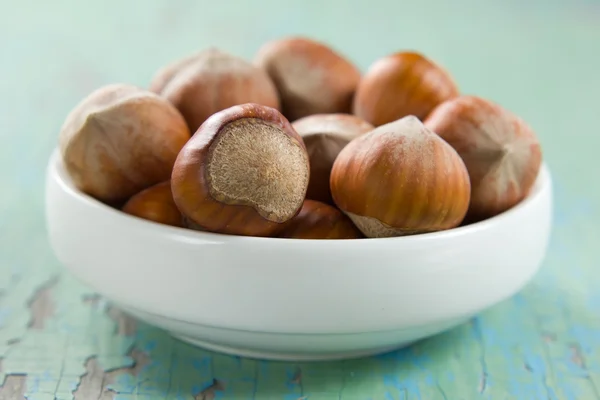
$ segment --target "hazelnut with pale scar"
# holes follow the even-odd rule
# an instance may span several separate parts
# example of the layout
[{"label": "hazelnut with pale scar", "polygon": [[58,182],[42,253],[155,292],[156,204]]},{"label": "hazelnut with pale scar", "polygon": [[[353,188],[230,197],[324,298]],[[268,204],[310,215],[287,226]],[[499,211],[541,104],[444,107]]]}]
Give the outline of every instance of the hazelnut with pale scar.
[{"label": "hazelnut with pale scar", "polygon": [[174,165],[171,182],[175,202],[184,215],[200,228],[212,232],[251,236],[272,236],[282,229],[284,225],[300,211],[306,194],[310,171],[308,156],[304,143],[284,116],[275,109],[255,104],[246,104],[228,108],[211,116],[198,130],[181,151]]}]

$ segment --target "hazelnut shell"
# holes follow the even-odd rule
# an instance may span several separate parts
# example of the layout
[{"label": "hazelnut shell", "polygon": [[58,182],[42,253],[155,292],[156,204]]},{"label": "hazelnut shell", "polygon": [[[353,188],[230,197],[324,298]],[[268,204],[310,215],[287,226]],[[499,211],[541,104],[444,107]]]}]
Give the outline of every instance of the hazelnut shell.
[{"label": "hazelnut shell", "polygon": [[279,236],[283,238],[306,239],[355,239],[364,237],[348,217],[336,208],[324,203],[307,199],[305,200],[301,211],[287,223],[285,228]]},{"label": "hazelnut shell", "polygon": [[338,154],[350,141],[374,128],[372,125],[354,115],[339,113],[335,114],[316,114],[296,120],[292,125],[302,138],[306,146],[310,161],[311,173],[306,198],[334,205],[329,185],[331,169]]},{"label": "hazelnut shell", "polygon": [[242,58],[214,48],[210,48],[196,54],[175,62],[163,68],[156,73],[150,85],[150,90],[159,94],[169,100],[181,112],[188,124],[190,131],[194,132],[211,115],[232,106],[248,103],[255,103],[278,109],[280,105],[277,91],[273,82],[265,71]]},{"label": "hazelnut shell", "polygon": [[377,128],[353,140],[339,154],[332,169],[331,178],[331,188],[334,201],[341,210],[348,215],[366,237],[388,237],[437,231],[457,227],[464,218],[469,204],[470,184],[466,167],[454,149],[437,135],[424,127],[416,117],[410,116]]},{"label": "hazelnut shell", "polygon": [[323,43],[303,37],[289,37],[272,41],[265,44],[260,48],[255,57],[255,63],[268,73],[278,90],[283,114],[291,121],[313,114],[332,113],[350,113],[354,93],[360,79],[360,72],[355,65],[333,49]]},{"label": "hazelnut shell", "polygon": [[295,216],[301,208],[305,197],[310,171],[309,161],[304,144],[285,117],[275,109],[255,104],[247,104],[231,107],[215,114],[206,121],[184,147],[176,160],[172,175],[172,189],[175,202],[184,215],[200,228],[213,232],[252,236],[271,236],[284,227],[283,223]]},{"label": "hazelnut shell", "polygon": [[363,76],[357,88],[353,103],[353,113],[374,125],[378,126],[395,121],[406,116],[412,115],[422,120],[439,104],[447,100],[458,96],[459,92],[458,88],[450,74],[440,66],[418,52],[399,52],[384,57],[374,62]]},{"label": "hazelnut shell", "polygon": [[128,214],[159,223],[179,227],[183,227],[182,215],[173,200],[170,183],[168,180],[146,189],[131,197],[123,206],[122,211]]},{"label": "hazelnut shell", "polygon": [[104,202],[111,204],[122,203],[135,194],[146,188],[169,179],[174,162],[180,150],[191,136],[182,115],[168,101],[151,92],[126,84],[111,84],[96,90],[79,103],[68,115],[59,133],[59,148],[67,171],[78,189]]},{"label": "hazelnut shell", "polygon": [[540,143],[534,132],[525,121],[506,109],[488,100],[475,96],[462,96],[443,103],[436,108],[425,121],[425,125],[440,136],[456,150],[463,160],[469,173],[471,185],[471,197],[467,220],[474,221],[488,218],[507,210],[521,201],[528,194],[536,179],[541,165],[542,155]]}]

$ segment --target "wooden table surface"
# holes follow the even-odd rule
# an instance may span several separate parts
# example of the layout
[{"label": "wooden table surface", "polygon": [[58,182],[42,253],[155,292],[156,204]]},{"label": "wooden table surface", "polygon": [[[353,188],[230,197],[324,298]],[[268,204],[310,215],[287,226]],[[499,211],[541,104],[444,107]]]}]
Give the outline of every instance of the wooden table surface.
[{"label": "wooden table surface", "polygon": [[[427,1],[411,2],[372,0],[357,5],[342,0],[285,2],[272,0],[206,2],[189,0],[20,1],[0,1],[0,383],[0,399],[163,399],[348,399],[600,399],[600,291],[598,150],[600,146],[600,3],[591,0],[549,1]],[[456,76],[464,92],[487,96],[520,114],[537,130],[555,181],[555,222],[550,248],[542,270],[524,291],[457,328],[392,354],[367,359],[323,364],[259,362],[209,353],[171,339],[164,332],[128,318],[62,271],[47,242],[44,219],[44,169],[65,115],[83,97],[100,85],[118,81],[146,86],[157,67],[211,44],[249,58],[265,40],[299,32],[327,41],[352,59],[364,70],[373,59],[400,49],[416,48],[444,64]]]}]

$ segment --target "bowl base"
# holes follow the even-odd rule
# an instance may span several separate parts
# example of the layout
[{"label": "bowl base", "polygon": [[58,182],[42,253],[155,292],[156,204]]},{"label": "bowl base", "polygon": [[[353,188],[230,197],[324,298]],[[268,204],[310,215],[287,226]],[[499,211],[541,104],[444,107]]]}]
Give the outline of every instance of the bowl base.
[{"label": "bowl base", "polygon": [[402,348],[421,339],[442,332],[466,321],[469,316],[396,330],[356,333],[331,333],[327,334],[309,333],[302,334],[267,332],[256,332],[210,326],[184,321],[139,310],[135,308],[117,304],[124,312],[149,324],[169,332],[172,337],[208,351],[255,359],[286,361],[327,361],[360,358],[387,352]]},{"label": "bowl base", "polygon": [[171,332],[171,336],[188,344],[210,351],[227,355],[260,360],[293,362],[324,361],[332,361],[361,358],[386,353],[410,345],[413,341],[409,341],[391,346],[371,349],[367,350],[325,353],[301,353],[281,352],[259,351],[250,349],[221,345],[201,340],[191,337]]}]

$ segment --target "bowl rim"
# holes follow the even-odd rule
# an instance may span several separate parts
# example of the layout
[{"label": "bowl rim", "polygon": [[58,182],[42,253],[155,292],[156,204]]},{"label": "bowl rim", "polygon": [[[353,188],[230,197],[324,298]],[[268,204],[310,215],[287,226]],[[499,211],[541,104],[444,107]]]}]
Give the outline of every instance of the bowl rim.
[{"label": "bowl rim", "polygon": [[270,245],[296,243],[300,246],[304,245],[309,246],[320,245],[324,243],[330,246],[336,243],[344,243],[355,246],[363,244],[371,246],[374,242],[392,244],[396,242],[408,243],[422,241],[449,239],[472,234],[489,229],[515,217],[531,208],[547,192],[551,192],[552,180],[550,171],[546,162],[542,161],[534,184],[528,195],[520,202],[508,210],[487,219],[469,224],[445,230],[405,236],[378,238],[340,239],[306,239],[267,237],[232,235],[219,233],[198,231],[187,228],[171,226],[148,220],[122,212],[119,208],[112,207],[77,189],[65,169],[58,146],[51,154],[47,168],[47,180],[54,180],[61,190],[82,204],[97,211],[106,213],[120,219],[121,223],[129,225],[133,230],[142,228],[144,232],[158,235],[175,236],[186,241],[197,241],[219,243],[245,242],[245,244]]}]

